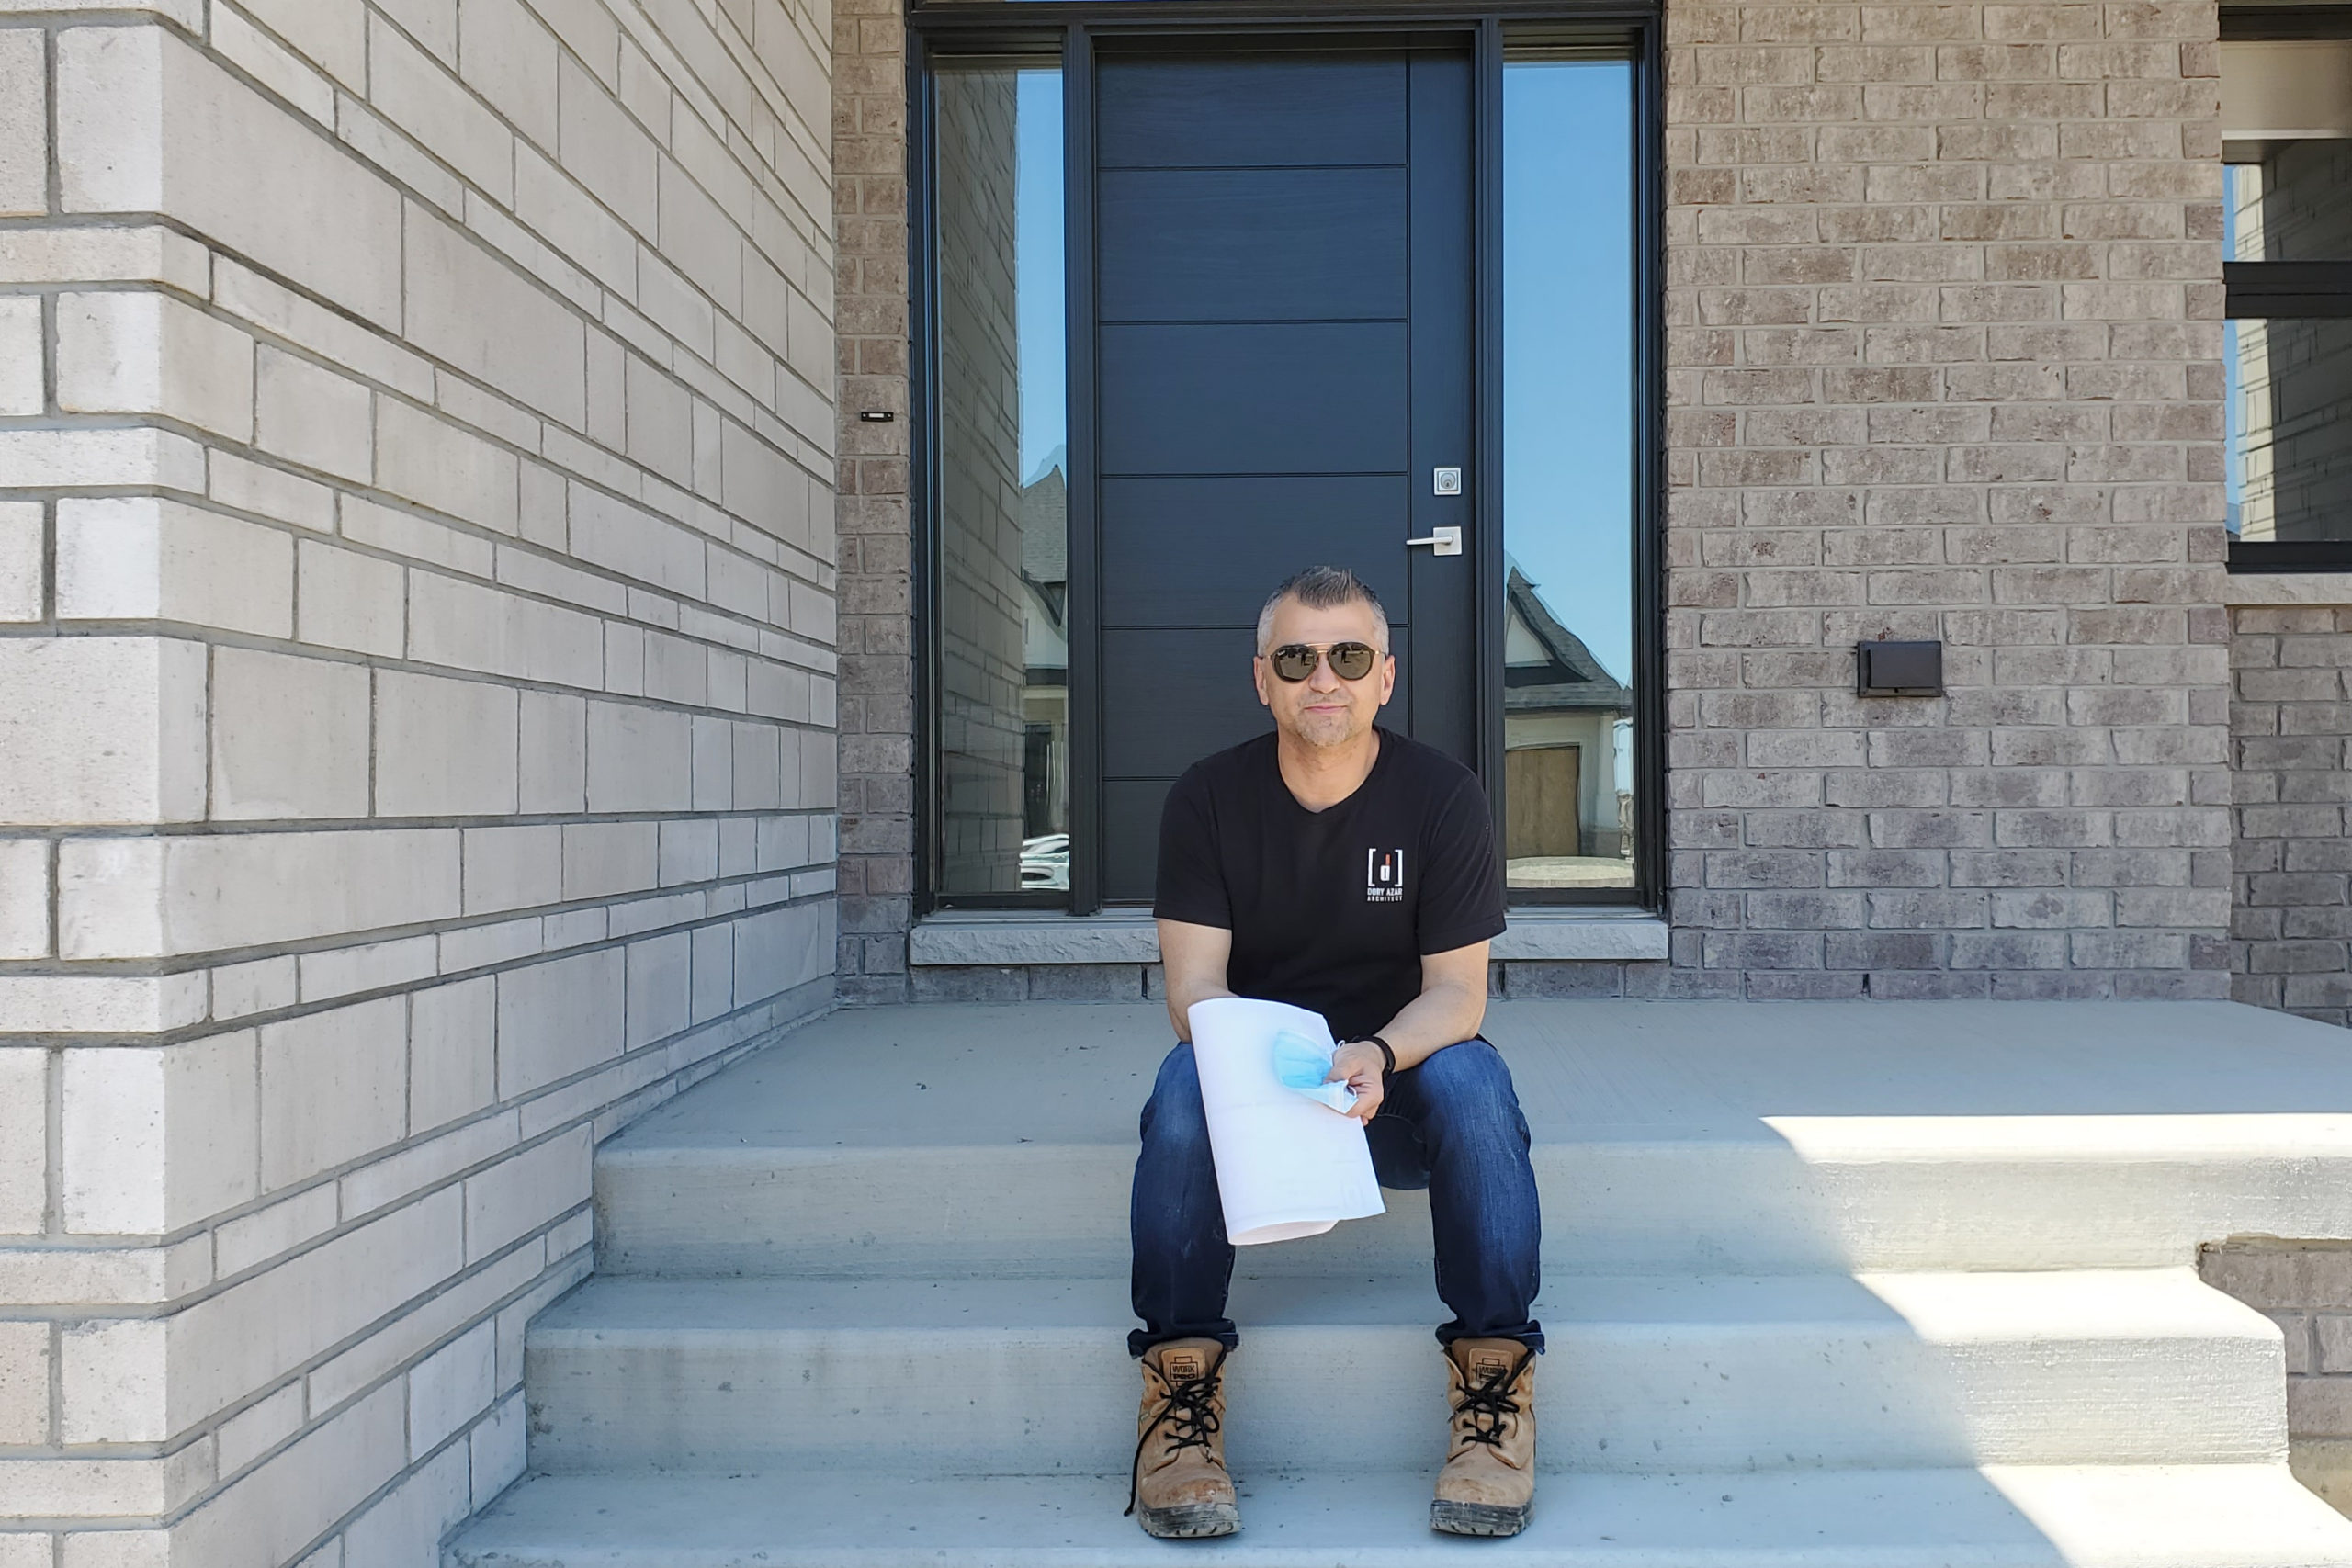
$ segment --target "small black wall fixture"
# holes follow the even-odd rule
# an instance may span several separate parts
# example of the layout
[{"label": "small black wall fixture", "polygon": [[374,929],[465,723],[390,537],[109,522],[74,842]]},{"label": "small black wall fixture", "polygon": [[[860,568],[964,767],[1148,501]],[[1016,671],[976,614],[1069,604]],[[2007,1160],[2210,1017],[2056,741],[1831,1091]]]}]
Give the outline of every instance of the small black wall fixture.
[{"label": "small black wall fixture", "polygon": [[1942,694],[1943,687],[1940,641],[1863,641],[1857,644],[1857,693],[1862,695],[1887,696],[1931,696]]}]

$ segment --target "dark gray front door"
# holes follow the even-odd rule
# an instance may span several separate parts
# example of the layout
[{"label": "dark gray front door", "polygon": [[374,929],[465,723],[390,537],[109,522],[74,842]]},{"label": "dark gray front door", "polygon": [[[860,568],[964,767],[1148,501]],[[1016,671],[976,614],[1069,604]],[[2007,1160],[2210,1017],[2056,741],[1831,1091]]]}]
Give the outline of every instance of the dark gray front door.
[{"label": "dark gray front door", "polygon": [[1150,898],[1159,809],[1170,784],[1194,760],[1266,728],[1248,672],[1258,608],[1274,582],[1307,564],[1345,564],[1375,588],[1390,614],[1401,682],[1385,722],[1476,764],[1475,551],[1444,558],[1405,541],[1472,520],[1468,496],[1436,494],[1435,470],[1473,467],[1472,71],[1466,52],[1280,51],[1247,54],[1107,55],[1096,66],[1096,214],[1103,897],[1114,903]]}]

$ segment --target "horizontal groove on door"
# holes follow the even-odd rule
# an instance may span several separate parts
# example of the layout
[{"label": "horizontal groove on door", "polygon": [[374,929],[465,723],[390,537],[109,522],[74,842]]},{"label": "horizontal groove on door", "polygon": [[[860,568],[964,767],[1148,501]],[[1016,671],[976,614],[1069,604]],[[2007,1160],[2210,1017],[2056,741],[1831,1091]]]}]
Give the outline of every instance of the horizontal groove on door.
[{"label": "horizontal groove on door", "polygon": [[1175,776],[1202,757],[1236,744],[1265,729],[1270,722],[1257,699],[1251,679],[1254,624],[1204,630],[1182,630],[1105,626],[1102,638],[1105,692],[1129,695],[1105,704],[1104,723],[1106,773],[1125,776]]},{"label": "horizontal groove on door", "polygon": [[1099,487],[1103,529],[1102,615],[1106,626],[1204,626],[1253,623],[1265,598],[1281,581],[1312,564],[1350,566],[1393,611],[1393,630],[1402,628],[1406,582],[1407,482],[1404,477],[1356,475],[1308,478],[1291,476],[1105,477]]},{"label": "horizontal groove on door", "polygon": [[[1149,623],[1128,623],[1112,629],[1152,631],[1202,631],[1226,635],[1238,633],[1246,635],[1254,633],[1254,624],[1207,624],[1163,625]],[[1403,622],[1392,623],[1392,635],[1400,634],[1408,629]]]},{"label": "horizontal groove on door", "polygon": [[1098,166],[1103,170],[1175,165],[1395,164],[1408,161],[1406,61],[1399,55],[1344,58],[1320,55],[1104,59],[1098,64]]},{"label": "horizontal groove on door", "polygon": [[1213,471],[1204,469],[1149,470],[1102,470],[1105,478],[1164,479],[1231,479],[1256,481],[1278,479],[1323,479],[1361,478],[1402,479],[1408,477],[1406,470],[1364,468],[1341,470],[1251,470]]},{"label": "horizontal groove on door", "polygon": [[1325,315],[1285,317],[1259,317],[1227,315],[1199,319],[1167,316],[1125,316],[1105,320],[1110,324],[1124,326],[1181,326],[1201,324],[1250,327],[1306,323],[1322,325],[1381,324],[1406,321],[1408,318],[1402,314],[1385,315]]},{"label": "horizontal groove on door", "polygon": [[1138,327],[1106,324],[1099,329],[1102,469],[1107,473],[1393,471],[1406,446],[1409,368],[1405,324],[1295,324],[1251,327],[1220,325]]},{"label": "horizontal groove on door", "polygon": [[[1242,169],[1298,172],[1362,169],[1403,169],[1409,166],[1404,164],[1362,163],[1311,163],[1295,162],[1274,163],[1253,162],[1246,164],[1159,164],[1131,166],[1135,169],[1168,173],[1217,171]],[[1126,173],[1127,169],[1105,169],[1105,173]]]},{"label": "horizontal groove on door", "polygon": [[1401,321],[1407,313],[1408,276],[1407,179],[1401,167],[1303,171],[1256,169],[1103,171],[1098,181],[1100,319],[1106,322]]},{"label": "horizontal groove on door", "polygon": [[1154,888],[1159,819],[1172,779],[1105,779],[1102,788],[1104,841],[1103,863],[1103,889],[1106,899],[1151,898]]}]

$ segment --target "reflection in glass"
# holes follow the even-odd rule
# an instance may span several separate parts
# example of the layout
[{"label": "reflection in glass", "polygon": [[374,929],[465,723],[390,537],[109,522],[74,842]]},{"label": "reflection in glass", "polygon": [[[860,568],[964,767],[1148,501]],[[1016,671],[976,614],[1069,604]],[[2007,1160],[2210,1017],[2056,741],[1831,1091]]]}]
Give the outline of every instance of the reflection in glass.
[{"label": "reflection in glass", "polygon": [[2228,42],[2222,45],[2222,150],[2229,175],[2229,258],[2238,262],[2352,260],[2352,39]]},{"label": "reflection in glass", "polygon": [[1503,680],[1506,766],[1501,786],[1508,884],[1514,890],[1632,887],[1634,880],[1632,746],[1634,614],[1632,66],[1623,61],[1511,57],[1504,67],[1504,525],[1509,568]]},{"label": "reflection in glass", "polygon": [[953,896],[1068,888],[1067,565],[1061,83],[1057,68],[989,62],[943,69],[935,79],[934,148],[938,480],[939,892]]},{"label": "reflection in glass", "polygon": [[2278,319],[2233,320],[2225,344],[2229,520],[2234,536],[2251,543],[2352,539],[2352,318]]},{"label": "reflection in glass", "polygon": [[[2352,39],[2227,43],[2222,53],[2225,256],[2235,263],[2299,264],[2352,261]],[[2228,516],[2233,536],[2250,544],[2352,539],[2352,319],[2271,317],[2232,320],[2224,342]]]}]

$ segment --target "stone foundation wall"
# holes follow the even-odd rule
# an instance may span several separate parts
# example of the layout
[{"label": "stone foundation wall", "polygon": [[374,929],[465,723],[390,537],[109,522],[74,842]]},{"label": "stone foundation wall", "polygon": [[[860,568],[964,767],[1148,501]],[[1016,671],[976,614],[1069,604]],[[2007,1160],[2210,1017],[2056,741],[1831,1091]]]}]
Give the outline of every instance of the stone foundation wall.
[{"label": "stone foundation wall", "polygon": [[590,1268],[589,1152],[627,1119],[831,1000],[835,936],[832,223],[826,15],[796,0],[130,0],[105,6],[0,3],[0,1565],[432,1565],[442,1531],[522,1472],[521,1327]]},{"label": "stone foundation wall", "polygon": [[[908,999],[919,1002],[1120,1001],[1156,1000],[1165,996],[1160,965],[1136,964],[999,964],[995,965],[922,964],[910,969]],[[1674,989],[1671,969],[1665,964],[1586,961],[1511,961],[1490,964],[1488,996],[1532,998],[1657,998]]]}]

